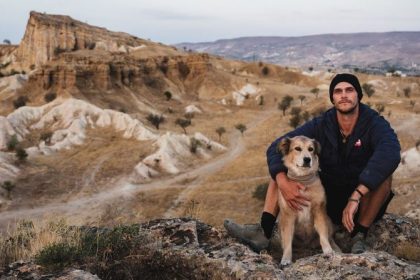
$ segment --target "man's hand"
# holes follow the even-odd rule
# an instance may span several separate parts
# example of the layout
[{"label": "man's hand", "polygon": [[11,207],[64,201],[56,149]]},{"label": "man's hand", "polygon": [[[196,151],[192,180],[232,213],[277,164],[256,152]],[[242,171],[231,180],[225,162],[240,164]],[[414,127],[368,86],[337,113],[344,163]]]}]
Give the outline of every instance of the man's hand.
[{"label": "man's hand", "polygon": [[359,204],[359,202],[354,200],[349,200],[344,210],[343,209],[342,222],[344,226],[347,230],[348,232],[352,232],[354,228],[354,216],[357,211]]},{"label": "man's hand", "polygon": [[276,181],[280,191],[283,197],[286,201],[290,208],[295,211],[299,211],[303,209],[302,207],[305,207],[309,205],[308,202],[311,200],[300,192],[305,189],[305,186],[297,182],[290,180],[285,173],[281,172],[276,177]]}]

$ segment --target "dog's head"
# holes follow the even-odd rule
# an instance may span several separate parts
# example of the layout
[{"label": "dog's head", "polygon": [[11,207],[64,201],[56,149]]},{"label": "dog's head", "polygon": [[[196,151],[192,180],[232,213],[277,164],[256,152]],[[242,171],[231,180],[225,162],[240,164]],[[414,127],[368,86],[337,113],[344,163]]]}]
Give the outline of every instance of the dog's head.
[{"label": "dog's head", "polygon": [[317,172],[319,167],[319,161],[318,157],[320,153],[321,149],[319,142],[313,139],[303,136],[296,136],[292,138],[283,138],[280,142],[278,146],[278,150],[283,154],[283,160],[286,167],[294,173],[299,176],[303,176],[311,174]]}]

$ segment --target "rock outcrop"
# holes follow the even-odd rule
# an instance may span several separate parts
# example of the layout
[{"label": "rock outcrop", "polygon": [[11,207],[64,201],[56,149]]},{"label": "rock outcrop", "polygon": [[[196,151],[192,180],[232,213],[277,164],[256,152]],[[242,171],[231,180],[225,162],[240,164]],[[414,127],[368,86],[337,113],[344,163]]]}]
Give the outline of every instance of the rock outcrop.
[{"label": "rock outcrop", "polygon": [[[297,249],[296,259],[293,264],[287,267],[281,267],[273,246],[266,252],[258,254],[227,236],[226,233],[196,220],[184,218],[164,220],[155,220],[140,225],[139,232],[144,235],[140,251],[136,256],[119,260],[118,265],[127,269],[126,273],[132,277],[140,277],[144,279],[199,279],[414,279],[420,279],[419,251],[420,247],[420,230],[419,225],[410,220],[387,214],[383,219],[373,227],[369,235],[368,242],[372,249],[365,253],[358,255],[343,253],[337,253],[332,256],[327,256],[320,254],[321,250],[315,251],[308,256],[304,257],[308,252],[301,254]],[[403,240],[409,242],[417,251],[417,260],[404,260],[393,255]],[[112,267],[103,267],[101,271],[89,271],[105,278],[111,274],[116,279],[123,279],[123,274],[116,275]],[[14,264],[4,270],[3,275],[0,279],[16,279],[11,276],[16,274],[18,265]],[[38,267],[31,276],[24,279],[41,279],[42,270]],[[336,238],[339,244],[345,243],[346,239],[338,235]],[[110,230],[104,229],[99,231],[95,229],[96,235]],[[62,272],[57,277],[53,276],[49,279],[61,279]],[[306,247],[300,251],[309,251]],[[96,279],[94,278],[79,278],[83,279]]]}]

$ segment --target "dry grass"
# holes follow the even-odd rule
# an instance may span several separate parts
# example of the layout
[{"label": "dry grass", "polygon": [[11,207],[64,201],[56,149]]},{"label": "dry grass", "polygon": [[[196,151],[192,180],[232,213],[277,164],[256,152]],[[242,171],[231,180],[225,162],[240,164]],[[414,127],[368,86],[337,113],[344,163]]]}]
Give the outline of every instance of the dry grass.
[{"label": "dry grass", "polygon": [[416,262],[420,262],[420,248],[411,244],[407,242],[403,242],[397,246],[394,251],[394,253],[397,257],[405,259]]},{"label": "dry grass", "polygon": [[0,235],[0,266],[4,266],[15,261],[22,259],[28,259],[34,257],[40,250],[49,245],[61,242],[66,242],[70,244],[77,242],[79,235],[79,231],[66,225],[66,220],[53,220],[55,221],[39,222],[39,223],[31,221],[20,221],[10,227],[7,232]]}]

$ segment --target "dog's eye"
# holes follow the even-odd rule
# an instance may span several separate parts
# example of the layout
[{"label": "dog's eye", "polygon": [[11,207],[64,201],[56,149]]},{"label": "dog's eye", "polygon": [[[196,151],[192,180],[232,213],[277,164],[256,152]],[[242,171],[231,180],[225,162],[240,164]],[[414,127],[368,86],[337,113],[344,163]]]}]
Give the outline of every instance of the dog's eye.
[{"label": "dog's eye", "polygon": [[297,151],[301,151],[303,150],[299,147],[295,147],[295,150]]},{"label": "dog's eye", "polygon": [[310,148],[309,146],[308,151],[312,152],[314,150],[311,146]]}]

